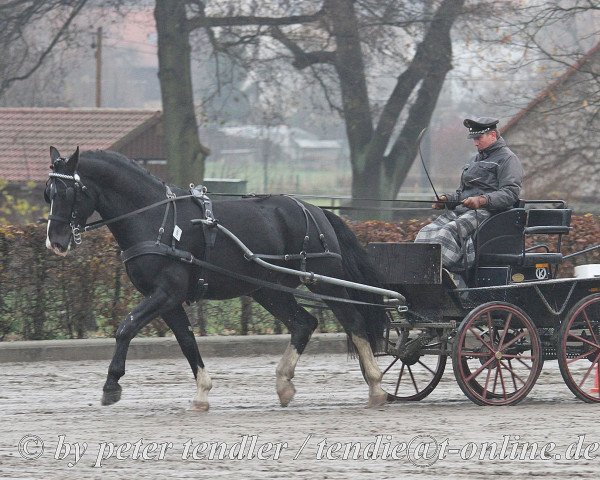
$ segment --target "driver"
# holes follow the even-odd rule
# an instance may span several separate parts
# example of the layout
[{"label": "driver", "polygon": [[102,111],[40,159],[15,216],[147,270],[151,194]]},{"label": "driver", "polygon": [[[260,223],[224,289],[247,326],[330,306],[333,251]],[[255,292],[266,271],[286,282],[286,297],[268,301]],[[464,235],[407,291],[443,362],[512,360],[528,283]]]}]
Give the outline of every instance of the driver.
[{"label": "driver", "polygon": [[453,272],[461,272],[472,266],[475,258],[474,245],[471,237],[480,223],[494,213],[510,209],[518,201],[522,183],[523,169],[520,161],[516,154],[511,151],[497,129],[498,119],[490,117],[473,117],[464,119],[463,125],[468,129],[468,138],[472,139],[478,151],[463,168],[459,187],[455,192],[441,195],[431,208],[445,211],[432,222],[421,229],[414,242],[437,243],[441,244],[442,263],[444,267]]}]

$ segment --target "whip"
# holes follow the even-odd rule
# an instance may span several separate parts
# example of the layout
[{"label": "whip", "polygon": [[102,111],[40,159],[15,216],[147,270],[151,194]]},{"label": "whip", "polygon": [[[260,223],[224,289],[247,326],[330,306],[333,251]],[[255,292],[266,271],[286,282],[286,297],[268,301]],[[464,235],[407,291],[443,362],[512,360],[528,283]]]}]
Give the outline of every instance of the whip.
[{"label": "whip", "polygon": [[437,201],[441,203],[441,201],[434,186],[426,166],[424,160],[421,150],[421,142],[424,135],[428,128],[426,126],[420,133],[418,136],[417,141],[419,157],[420,157],[422,165],[428,180],[432,188],[435,195]]}]

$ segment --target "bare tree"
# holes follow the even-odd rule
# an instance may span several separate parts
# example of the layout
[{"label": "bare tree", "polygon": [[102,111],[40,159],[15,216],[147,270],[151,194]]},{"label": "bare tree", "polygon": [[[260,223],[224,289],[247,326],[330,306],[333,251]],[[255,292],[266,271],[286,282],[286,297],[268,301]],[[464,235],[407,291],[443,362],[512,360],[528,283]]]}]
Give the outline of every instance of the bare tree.
[{"label": "bare tree", "polygon": [[[212,49],[216,58],[225,55],[242,66],[249,67],[263,85],[269,75],[297,96],[307,93],[294,91],[299,78],[307,85],[318,86],[330,108],[340,114],[345,122],[353,177],[352,193],[355,198],[371,197],[386,198],[397,194],[415,157],[417,135],[429,123],[447,74],[453,67],[453,35],[463,40],[476,30],[464,19],[475,18],[482,26],[485,19],[495,19],[506,28],[508,8],[514,3],[529,20],[529,30],[520,23],[513,21],[513,32],[507,36],[498,35],[499,28],[489,29],[487,39],[497,45],[521,42],[525,52],[544,46],[534,32],[550,26],[559,18],[598,10],[597,2],[582,0],[565,2],[523,2],[475,0],[303,0],[274,0],[270,2],[235,2],[231,0],[214,0],[209,3],[199,0],[155,0],[159,50],[159,66],[168,156],[174,181],[181,183],[180,172],[188,179],[191,170],[195,178],[201,179],[206,150],[197,139],[190,74],[190,34],[205,31],[205,36],[193,38],[201,49]],[[74,19],[91,0],[11,0],[0,5],[0,43],[12,56],[0,59],[0,95],[15,82],[37,70],[55,46],[67,38]],[[55,15],[57,28],[47,33],[43,46],[35,49],[25,33],[32,21]],[[571,59],[554,50],[537,49],[566,63]],[[94,5],[120,6],[125,0],[98,0]],[[523,54],[522,62],[531,62],[531,55]],[[452,31],[455,25],[461,25],[461,31]]]},{"label": "bare tree", "polygon": [[[388,198],[397,194],[415,157],[419,132],[429,123],[447,73],[452,69],[452,43],[450,35],[452,26],[463,11],[464,0],[444,0],[433,2],[411,2],[360,0],[333,0],[297,2],[283,0],[262,9],[241,6],[235,2],[212,2],[210,12],[201,0],[195,2],[196,15],[189,19],[190,28],[204,28],[216,52],[238,54],[241,48],[254,49],[253,62],[264,62],[284,59],[297,70],[308,72],[322,88],[331,108],[341,113],[345,123],[353,175],[352,192],[354,198]],[[387,68],[395,79],[388,95],[384,97],[379,93],[383,87],[376,77],[376,72]],[[278,69],[271,67],[272,73],[279,73]]]},{"label": "bare tree", "polygon": [[476,42],[483,45],[501,45],[502,50],[512,52],[494,61],[496,70],[529,76],[534,81],[531,90],[525,93],[522,89],[513,95],[515,106],[520,106],[518,102],[529,101],[565,72],[576,68],[581,74],[579,89],[585,96],[574,101],[554,102],[553,109],[545,113],[558,116],[584,106],[595,109],[596,115],[600,115],[600,73],[591,60],[600,44],[600,6],[596,0],[557,0],[549,2],[529,1],[518,11],[518,15],[498,17],[495,22],[503,27],[500,44],[496,33],[478,36]]},{"label": "bare tree", "polygon": [[[497,62],[496,67],[505,71],[528,75],[536,82],[531,82],[532,88],[513,92],[511,106],[525,112],[514,129],[509,129],[507,135],[511,144],[520,154],[526,169],[525,183],[527,196],[542,197],[555,196],[593,203],[597,195],[596,179],[600,173],[600,164],[597,160],[600,148],[596,140],[600,129],[600,6],[596,0],[563,0],[548,2],[529,2],[519,17],[504,18],[504,44],[514,53],[505,60]],[[493,43],[495,38],[483,36],[479,41]],[[496,100],[496,103],[510,103],[506,98]],[[542,130],[544,135],[531,134]]]},{"label": "bare tree", "polygon": [[[0,4],[0,46],[3,52],[0,62],[0,97],[16,82],[30,77],[42,66],[56,46],[68,39],[74,21],[89,0],[10,0]],[[46,26],[50,24],[57,26],[52,31],[32,33],[42,23]]]},{"label": "bare tree", "polygon": [[[583,107],[593,110],[590,126],[593,130],[589,132],[597,135],[600,131],[600,71],[599,67],[600,27],[600,4],[592,0],[573,0],[561,2],[550,2],[537,12],[532,21],[523,27],[522,31],[526,40],[524,46],[534,51],[541,62],[552,64],[563,72],[570,69],[578,69],[580,81],[578,88],[583,95],[573,101],[558,102],[557,113],[561,115],[569,111]],[[567,34],[562,37],[553,34],[557,29],[561,29]],[[539,27],[536,32],[530,25]]]}]

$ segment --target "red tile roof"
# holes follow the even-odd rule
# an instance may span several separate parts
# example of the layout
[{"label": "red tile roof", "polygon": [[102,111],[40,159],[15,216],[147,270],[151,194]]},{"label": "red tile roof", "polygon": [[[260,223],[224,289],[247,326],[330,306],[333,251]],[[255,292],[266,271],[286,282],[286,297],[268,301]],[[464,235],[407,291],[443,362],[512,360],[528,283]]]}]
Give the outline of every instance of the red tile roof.
[{"label": "red tile roof", "polygon": [[512,128],[525,116],[546,98],[550,96],[574,74],[580,70],[582,66],[586,64],[590,59],[600,51],[600,42],[599,42],[573,65],[566,70],[560,77],[553,82],[540,93],[524,108],[517,113],[507,124],[500,128],[500,133],[503,135]]},{"label": "red tile roof", "polygon": [[81,150],[108,149],[118,149],[123,146],[124,141],[130,140],[160,120],[161,114],[158,110],[108,109],[86,108],[82,109],[58,108],[0,108],[0,178],[12,181],[46,181],[50,163],[49,146],[54,146],[65,155],[72,153],[78,145]]}]

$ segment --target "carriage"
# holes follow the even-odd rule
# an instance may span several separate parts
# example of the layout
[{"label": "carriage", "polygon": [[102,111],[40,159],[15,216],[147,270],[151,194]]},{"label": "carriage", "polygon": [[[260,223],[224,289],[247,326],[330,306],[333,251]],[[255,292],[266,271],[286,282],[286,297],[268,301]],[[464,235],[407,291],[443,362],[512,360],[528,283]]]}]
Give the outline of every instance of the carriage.
[{"label": "carriage", "polygon": [[518,207],[492,216],[481,224],[475,234],[475,265],[458,276],[442,268],[439,244],[375,243],[368,245],[369,254],[382,273],[386,287],[402,292],[407,298],[408,310],[400,314],[391,311],[381,350],[376,353],[383,373],[383,385],[391,400],[417,401],[427,397],[440,381],[450,356],[457,383],[468,398],[478,405],[511,405],[523,400],[533,387],[546,360],[557,360],[565,383],[576,396],[587,402],[600,402],[600,265],[577,266],[575,278],[558,278],[559,269],[565,259],[590,251],[595,247],[566,256],[561,253],[562,236],[570,232],[571,211],[562,200],[520,201]]},{"label": "carriage", "polygon": [[[376,406],[392,400],[421,400],[431,393],[440,381],[450,355],[458,386],[473,402],[484,405],[511,405],[523,400],[536,382],[545,360],[557,359],[565,382],[575,395],[587,402],[600,402],[600,276],[593,265],[575,278],[559,279],[558,271],[563,260],[561,238],[570,231],[571,210],[561,201],[521,202],[517,207],[490,217],[482,223],[474,235],[476,263],[459,277],[442,268],[439,244],[369,244],[366,253],[346,224],[332,213],[288,195],[267,195],[212,202],[204,188],[183,189],[170,187],[122,155],[110,151],[76,152],[65,158],[51,146],[51,170],[44,195],[50,205],[46,244],[51,251],[63,256],[82,241],[81,233],[107,225],[120,247],[129,278],[145,298],[120,323],[115,335],[116,346],[103,390],[102,404],[111,405],[121,398],[120,378],[125,374],[125,364],[129,343],[143,327],[159,315],[173,332],[193,372],[197,389],[191,408],[208,410],[208,393],[212,385],[182,303],[205,299],[223,299],[248,295],[285,324],[291,334],[290,343],[276,369],[276,389],[282,406],[287,406],[296,392],[292,380],[297,362],[319,322],[295,299],[300,296],[325,303],[338,319],[358,355],[363,375],[369,387],[369,405]],[[102,219],[87,223],[95,211]],[[307,290],[296,289],[303,283]]]}]

